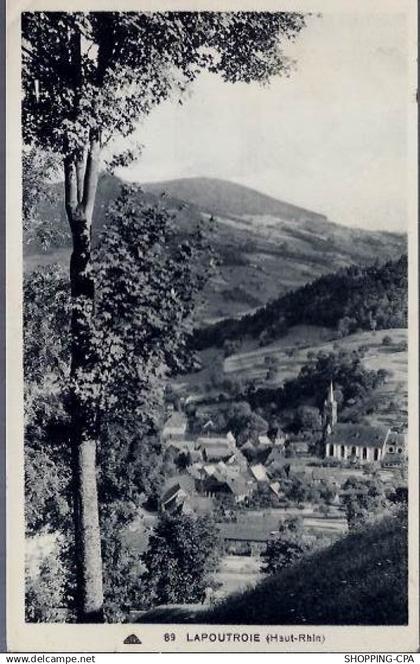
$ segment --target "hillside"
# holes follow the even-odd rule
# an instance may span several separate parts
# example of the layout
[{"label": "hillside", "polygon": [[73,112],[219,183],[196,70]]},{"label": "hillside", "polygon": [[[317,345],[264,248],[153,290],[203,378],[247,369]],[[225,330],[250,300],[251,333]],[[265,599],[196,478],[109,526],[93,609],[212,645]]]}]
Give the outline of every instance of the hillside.
[{"label": "hillside", "polygon": [[[199,352],[198,355],[202,370],[177,377],[173,385],[180,396],[189,397],[197,401],[209,399],[219,400],[221,392],[228,398],[230,393],[225,386],[229,384],[243,387],[251,382],[256,389],[271,392],[275,401],[278,397],[278,392],[287,382],[296,379],[303,366],[308,364],[308,357],[323,353],[328,354],[337,352],[354,353],[361,347],[365,350],[361,365],[368,370],[387,370],[386,381],[373,391],[363,407],[357,406],[358,418],[374,426],[403,427],[407,426],[407,376],[408,366],[406,329],[394,329],[388,332],[362,331],[337,340],[326,328],[317,328],[313,326],[295,326],[281,339],[261,348],[256,341],[251,339],[243,343],[240,351],[225,358],[222,349],[213,347]],[[277,369],[274,375],[270,376],[267,369],[275,363]],[[383,341],[386,336],[391,342],[385,345]],[[347,417],[352,415],[347,409]]]},{"label": "hillside", "polygon": [[227,600],[220,606],[200,616],[200,622],[216,624],[264,624],[381,625],[406,624],[408,619],[407,602],[407,535],[406,524],[395,517],[389,517],[380,523],[359,533],[350,534],[332,546],[274,577],[266,579],[254,589]]},{"label": "hillside", "polygon": [[354,265],[323,276],[300,288],[272,301],[254,312],[239,319],[228,319],[196,331],[196,347],[201,349],[212,346],[220,346],[228,339],[236,339],[247,336],[260,339],[261,345],[265,345],[285,335],[290,328],[297,325],[321,326],[338,331],[341,337],[360,330],[401,328],[407,326],[407,298],[408,292],[407,269],[407,256],[403,255],[397,260],[389,261],[382,265],[377,264],[364,267]]},{"label": "hillside", "polygon": [[258,216],[269,215],[290,221],[298,221],[327,222],[326,216],[278,200],[247,187],[215,178],[186,178],[156,183],[147,183],[142,185],[143,190],[160,195],[164,190],[171,197],[191,203],[205,212],[215,215],[240,217],[249,215]]},{"label": "hillside", "polygon": [[[142,194],[148,202],[163,204],[175,213],[180,235],[185,235],[203,220],[206,235],[213,246],[220,263],[204,294],[204,302],[197,317],[200,322],[240,315],[252,311],[268,302],[327,273],[352,264],[368,265],[376,258],[382,261],[400,256],[406,249],[406,236],[382,232],[371,232],[350,228],[330,222],[324,215],[282,202],[245,187],[225,181],[206,178],[192,178],[144,185]],[[38,265],[58,261],[68,264],[70,252],[70,238],[44,251],[35,242],[24,247],[26,269],[30,270]],[[118,194],[122,182],[117,178],[105,175],[100,179],[93,223],[93,241],[97,240],[108,205]],[[63,198],[62,185],[53,185],[54,204],[42,203],[39,213],[59,231],[68,231],[62,202]]]},{"label": "hillside", "polygon": [[209,624],[321,625],[406,625],[408,618],[407,595],[407,534],[406,519],[397,513],[366,529],[349,534],[330,547],[321,550],[275,576],[267,577],[254,588],[226,598],[223,602],[211,609],[203,610],[159,608],[144,615],[139,622],[179,622]]},{"label": "hillside", "polygon": [[[390,427],[401,419],[401,410],[407,398],[407,329],[394,329],[389,335],[385,333],[361,332],[350,335],[338,341],[334,339],[327,341],[321,339],[309,345],[305,344],[301,347],[293,345],[297,337],[304,331],[299,328],[292,328],[289,335],[283,340],[265,347],[252,349],[232,355],[224,359],[223,364],[224,375],[228,378],[245,383],[251,380],[257,387],[264,386],[273,388],[282,386],[288,380],[295,379],[301,369],[308,361],[308,355],[338,351],[353,352],[362,346],[366,349],[362,362],[367,369],[386,369],[389,373],[386,383],[380,390],[380,401],[377,413],[369,418],[372,422],[376,418]],[[274,378],[267,380],[267,358],[275,358],[278,370]],[[389,402],[395,399],[398,394],[398,407],[390,410]],[[383,345],[383,339],[386,335],[391,338],[391,345]],[[181,376],[179,380],[187,382],[187,377]],[[292,358],[289,351],[293,348],[294,352]],[[189,385],[189,393],[193,392],[191,388],[192,381]],[[196,378],[198,385],[200,379]]]}]

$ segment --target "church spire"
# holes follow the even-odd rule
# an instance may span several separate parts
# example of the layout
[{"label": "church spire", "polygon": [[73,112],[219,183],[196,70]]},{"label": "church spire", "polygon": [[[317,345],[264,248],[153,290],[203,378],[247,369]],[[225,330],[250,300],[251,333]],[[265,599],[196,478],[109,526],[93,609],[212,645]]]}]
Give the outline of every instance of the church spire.
[{"label": "church spire", "polygon": [[337,422],[337,403],[335,399],[333,382],[331,380],[326,399],[325,398],[323,413],[323,418],[325,430],[329,429],[331,431],[335,426]]}]

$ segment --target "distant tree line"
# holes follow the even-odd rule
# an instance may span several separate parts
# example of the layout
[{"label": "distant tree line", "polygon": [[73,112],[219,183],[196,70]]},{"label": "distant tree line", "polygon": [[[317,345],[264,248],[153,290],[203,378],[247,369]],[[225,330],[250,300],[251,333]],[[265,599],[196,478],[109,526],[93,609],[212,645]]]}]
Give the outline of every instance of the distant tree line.
[{"label": "distant tree line", "polygon": [[403,254],[398,260],[391,260],[381,265],[377,263],[366,267],[353,265],[323,276],[304,286],[270,302],[256,311],[239,319],[226,319],[208,327],[196,330],[194,334],[194,343],[196,348],[201,349],[213,346],[222,346],[228,340],[239,339],[245,336],[260,339],[262,346],[285,334],[290,327],[300,324],[314,325],[337,329],[342,337],[360,330],[369,330],[398,328],[407,326],[407,255]]}]

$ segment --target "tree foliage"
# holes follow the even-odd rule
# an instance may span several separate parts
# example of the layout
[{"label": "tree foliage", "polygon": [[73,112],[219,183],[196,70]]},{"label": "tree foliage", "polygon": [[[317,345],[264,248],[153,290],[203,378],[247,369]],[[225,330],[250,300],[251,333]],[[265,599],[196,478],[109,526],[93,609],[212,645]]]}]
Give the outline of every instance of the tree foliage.
[{"label": "tree foliage", "polygon": [[104,413],[112,412],[114,420],[118,418],[124,422],[132,417],[136,422],[156,420],[156,407],[162,403],[164,380],[170,375],[189,368],[190,356],[186,343],[191,324],[189,318],[195,306],[195,297],[205,282],[210,259],[199,229],[190,234],[183,242],[174,242],[172,218],[164,208],[145,204],[135,188],[126,187],[109,211],[98,251],[95,257],[95,268],[97,288],[94,338],[99,359],[94,384],[102,386],[99,398],[100,409]]},{"label": "tree foliage", "polygon": [[360,330],[389,329],[407,327],[407,256],[403,255],[400,259],[388,262],[383,265],[376,264],[366,267],[354,265],[324,276],[267,304],[256,311],[239,319],[227,319],[195,332],[195,345],[200,349],[215,345],[220,346],[228,341],[248,335],[254,338],[264,335],[263,346],[284,335],[290,327],[301,324],[321,326],[337,329],[342,337]]},{"label": "tree foliage", "polygon": [[282,569],[290,566],[302,558],[302,556],[310,549],[304,538],[304,531],[301,518],[292,517],[280,522],[278,533],[275,538],[268,542],[266,550],[263,555],[264,564],[263,571],[269,574],[278,574]]},{"label": "tree foliage", "polygon": [[[183,243],[172,243],[171,219],[166,211],[145,205],[128,187],[108,212],[108,222],[103,230],[93,267],[98,284],[95,304],[94,343],[97,360],[95,372],[90,378],[91,391],[87,398],[94,400],[104,422],[133,421],[156,425],[161,411],[159,407],[163,398],[164,380],[170,375],[188,368],[189,357],[186,340],[190,327],[189,317],[194,307],[194,298],[207,277],[207,248],[201,241],[199,232],[191,234]],[[24,328],[25,332],[25,376],[28,393],[25,411],[30,412],[32,394],[38,396],[43,389],[62,398],[70,381],[69,370],[70,346],[69,323],[70,295],[64,270],[56,265],[34,271],[25,280]]]},{"label": "tree foliage", "polygon": [[[206,272],[206,248],[195,233],[182,244],[171,242],[171,219],[165,210],[146,206],[127,188],[109,212],[93,268],[97,273],[98,286],[95,303],[94,334],[97,371],[92,377],[90,397],[100,414],[99,485],[102,519],[103,551],[107,573],[106,594],[108,608],[113,586],[116,595],[123,593],[119,584],[124,581],[127,593],[131,592],[127,579],[136,584],[134,577],[123,574],[115,557],[128,568],[130,559],[114,542],[117,552],[108,553],[115,531],[112,515],[126,507],[132,518],[139,506],[146,501],[155,508],[163,479],[162,461],[156,435],[162,412],[164,379],[189,365],[185,339],[189,329],[188,318],[194,306],[194,295],[200,288]],[[31,533],[58,529],[70,534],[69,507],[71,500],[70,453],[68,444],[70,420],[67,408],[70,380],[69,288],[63,268],[51,266],[33,272],[25,277],[24,346],[26,447],[25,480],[27,529]],[[117,616],[114,604],[110,614]],[[108,261],[101,260],[104,252]]]},{"label": "tree foliage", "polygon": [[60,536],[55,541],[52,554],[48,558],[44,557],[39,560],[36,571],[28,569],[32,565],[27,561],[25,572],[25,621],[30,622],[71,622],[74,599],[71,592],[71,587],[74,583],[72,576],[72,571],[68,564],[69,558],[69,546],[64,537]]},{"label": "tree foliage", "polygon": [[66,408],[66,384],[68,380],[69,351],[68,338],[65,333],[68,326],[69,292],[61,267],[51,266],[25,276],[23,320],[24,339],[25,439],[25,512],[27,533],[33,534],[43,530],[49,532],[68,527],[70,488],[68,433],[69,420]]},{"label": "tree foliage", "polygon": [[[257,81],[265,84],[272,76],[289,73],[293,63],[282,51],[281,42],[295,38],[305,24],[304,15],[297,13],[255,12],[24,12],[22,19],[23,47],[23,78],[24,98],[22,108],[25,143],[38,145],[63,154],[83,150],[94,132],[101,135],[101,144],[109,144],[118,134],[125,137],[134,131],[138,119],[148,114],[157,104],[170,97],[181,98],[186,88],[203,69],[222,76],[224,80],[231,83]],[[112,156],[109,163],[124,163],[131,155],[125,151]]]},{"label": "tree foliage", "polygon": [[46,218],[41,211],[45,204],[52,204],[54,200],[53,190],[51,184],[59,175],[60,162],[57,155],[34,147],[30,147],[23,150],[22,155],[22,206],[24,241],[26,245],[35,244],[43,250],[47,250],[52,246],[57,246],[67,239],[68,235],[56,222]]},{"label": "tree foliage", "polygon": [[209,574],[215,571],[220,554],[217,530],[212,520],[208,517],[180,515],[176,516],[162,515],[149,542],[149,548],[142,557],[143,562],[146,567],[142,580],[147,590],[147,597],[152,605],[161,604],[197,602],[201,600],[204,590],[209,583]]},{"label": "tree foliage", "polygon": [[358,529],[380,518],[391,507],[386,497],[383,483],[377,478],[371,478],[365,479],[354,477],[350,477],[346,482],[343,487],[346,492],[343,499],[349,530]]}]

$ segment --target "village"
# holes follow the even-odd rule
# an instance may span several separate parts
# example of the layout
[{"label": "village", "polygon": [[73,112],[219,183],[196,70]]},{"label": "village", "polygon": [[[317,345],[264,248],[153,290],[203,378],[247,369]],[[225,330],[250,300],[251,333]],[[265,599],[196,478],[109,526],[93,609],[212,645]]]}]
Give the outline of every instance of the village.
[{"label": "village", "polygon": [[[160,498],[160,512],[172,515],[208,515],[216,520],[221,538],[223,555],[214,579],[218,598],[255,584],[262,578],[262,558],[268,542],[278,536],[279,522],[297,516],[302,523],[306,539],[316,546],[328,546],[346,533],[348,528],[344,504],[347,497],[366,492],[363,481],[370,477],[378,479],[388,491],[405,487],[405,467],[407,459],[406,434],[381,426],[355,425],[338,421],[333,383],[326,394],[322,416],[322,428],[317,455],[305,439],[276,430],[256,436],[239,445],[231,431],[223,435],[214,431],[215,426],[211,419],[204,423],[199,433],[191,432],[190,421],[182,406],[178,411],[170,404],[167,409],[167,418],[161,434],[162,452],[174,471],[166,478]],[[137,523],[130,539],[138,544],[138,534],[142,533],[139,551],[145,550],[157,516],[145,513]]]}]

